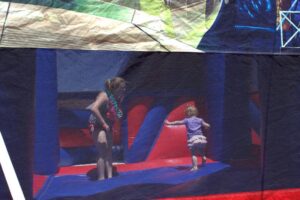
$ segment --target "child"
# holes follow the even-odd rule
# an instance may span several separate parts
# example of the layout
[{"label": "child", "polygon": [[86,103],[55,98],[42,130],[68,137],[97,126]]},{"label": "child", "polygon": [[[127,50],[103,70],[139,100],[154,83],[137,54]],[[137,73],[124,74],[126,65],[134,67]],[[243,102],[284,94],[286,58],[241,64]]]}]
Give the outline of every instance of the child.
[{"label": "child", "polygon": [[119,77],[114,77],[116,78],[109,79],[105,81],[105,91],[101,91],[98,95],[95,101],[88,107],[92,112],[89,121],[90,130],[98,152],[97,159],[97,166],[98,180],[102,180],[105,179],[105,173],[108,179],[112,177],[112,141],[113,143],[112,134],[112,129],[113,123],[121,118],[123,114],[120,105],[124,97],[126,88],[126,83],[124,79]]},{"label": "child", "polygon": [[197,117],[198,113],[197,107],[193,106],[188,106],[185,111],[186,117],[186,118],[180,121],[176,121],[170,122],[167,119],[165,122],[166,125],[185,125],[187,129],[187,139],[188,146],[191,151],[192,157],[192,167],[191,171],[197,170],[198,168],[197,163],[198,163],[196,154],[198,151],[202,158],[202,166],[204,166],[206,162],[206,158],[204,152],[204,148],[207,142],[205,137],[202,132],[202,126],[207,129],[211,126],[202,119]]}]

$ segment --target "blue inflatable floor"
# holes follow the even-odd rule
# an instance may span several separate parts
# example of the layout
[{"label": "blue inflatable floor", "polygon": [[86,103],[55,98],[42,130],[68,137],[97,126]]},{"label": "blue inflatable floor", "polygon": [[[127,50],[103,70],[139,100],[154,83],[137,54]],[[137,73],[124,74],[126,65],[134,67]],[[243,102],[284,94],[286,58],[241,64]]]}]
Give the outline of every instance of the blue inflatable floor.
[{"label": "blue inflatable floor", "polygon": [[[229,165],[217,162],[215,163],[210,163],[196,171],[190,171],[190,165],[173,167],[168,167],[144,170],[123,172],[112,178],[102,181],[98,181],[94,180],[87,174],[75,175],[53,176],[48,179],[44,186],[39,192],[36,197],[37,200],[61,199],[65,198],[72,199],[78,198],[83,199],[88,196],[95,195],[111,191],[113,190],[118,191],[119,188],[128,187],[132,187],[134,191],[138,193],[138,188],[142,185],[154,185],[157,187],[163,187],[168,186],[168,187],[201,179],[201,178],[229,167]],[[137,197],[138,195],[133,194],[131,195]]]}]

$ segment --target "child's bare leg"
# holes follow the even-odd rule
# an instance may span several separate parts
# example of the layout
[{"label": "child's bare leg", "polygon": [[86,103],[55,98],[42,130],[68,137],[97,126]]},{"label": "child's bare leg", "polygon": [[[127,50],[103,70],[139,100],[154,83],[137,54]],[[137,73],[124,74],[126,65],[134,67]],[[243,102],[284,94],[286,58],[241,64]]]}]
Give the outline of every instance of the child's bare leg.
[{"label": "child's bare leg", "polygon": [[105,159],[101,156],[99,156],[97,162],[97,170],[98,180],[104,180],[105,178]]},{"label": "child's bare leg", "polygon": [[107,157],[106,161],[105,165],[106,163],[107,174],[107,178],[112,178],[113,173],[112,160],[112,146],[108,146],[107,153]]},{"label": "child's bare leg", "polygon": [[106,160],[106,164],[107,174],[107,178],[112,178],[113,167],[112,166],[112,161],[113,160],[110,159]]},{"label": "child's bare leg", "polygon": [[206,164],[206,156],[202,156],[202,166],[205,166]]},{"label": "child's bare leg", "polygon": [[196,155],[192,155],[192,167],[191,171],[199,169],[198,168],[198,160]]},{"label": "child's bare leg", "polygon": [[105,178],[105,173],[107,154],[107,143],[105,131],[101,130],[98,134],[96,133],[94,138],[95,140],[98,155],[97,160],[97,168],[98,180],[104,180]]},{"label": "child's bare leg", "polygon": [[192,155],[192,167],[191,171],[197,170],[198,168],[198,160],[196,154],[195,147],[192,147],[191,151]]},{"label": "child's bare leg", "polygon": [[200,166],[205,166],[206,162],[206,157],[204,152],[204,148],[200,147],[199,150],[199,154],[201,155],[202,159],[202,165]]}]

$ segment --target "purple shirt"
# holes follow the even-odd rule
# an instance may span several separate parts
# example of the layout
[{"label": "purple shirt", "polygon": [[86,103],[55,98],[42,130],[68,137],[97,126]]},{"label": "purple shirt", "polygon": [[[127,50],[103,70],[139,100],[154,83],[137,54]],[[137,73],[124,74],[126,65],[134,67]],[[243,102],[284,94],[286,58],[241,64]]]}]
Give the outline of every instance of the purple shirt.
[{"label": "purple shirt", "polygon": [[188,138],[190,138],[195,135],[202,135],[202,129],[201,129],[203,124],[203,120],[200,118],[193,116],[194,117],[187,118],[186,117],[183,121],[187,128],[187,132]]}]

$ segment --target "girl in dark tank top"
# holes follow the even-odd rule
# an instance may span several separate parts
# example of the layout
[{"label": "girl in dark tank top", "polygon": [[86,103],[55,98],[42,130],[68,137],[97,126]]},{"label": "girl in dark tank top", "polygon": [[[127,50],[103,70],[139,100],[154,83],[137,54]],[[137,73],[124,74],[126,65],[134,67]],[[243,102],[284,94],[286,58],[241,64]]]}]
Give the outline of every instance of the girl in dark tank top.
[{"label": "girl in dark tank top", "polygon": [[102,180],[106,178],[112,178],[112,144],[113,146],[112,133],[113,123],[117,120],[121,119],[123,115],[120,105],[124,97],[126,89],[126,84],[125,80],[119,77],[114,77],[116,78],[109,79],[105,81],[105,91],[100,92],[94,102],[87,108],[93,111],[89,119],[89,125],[95,145],[97,149],[97,170],[98,180]]}]

